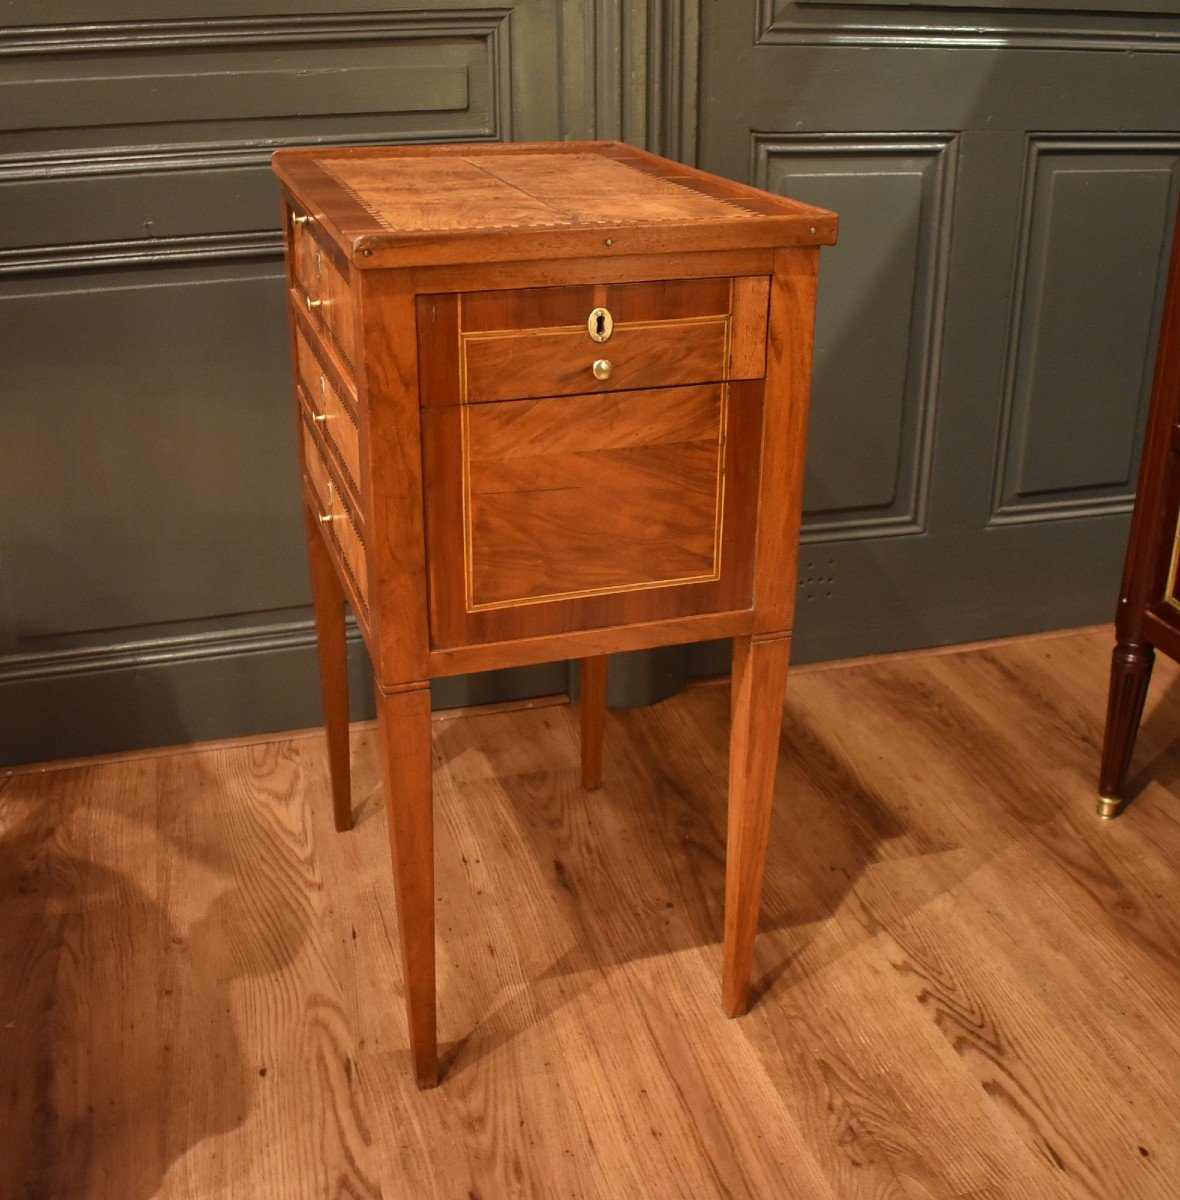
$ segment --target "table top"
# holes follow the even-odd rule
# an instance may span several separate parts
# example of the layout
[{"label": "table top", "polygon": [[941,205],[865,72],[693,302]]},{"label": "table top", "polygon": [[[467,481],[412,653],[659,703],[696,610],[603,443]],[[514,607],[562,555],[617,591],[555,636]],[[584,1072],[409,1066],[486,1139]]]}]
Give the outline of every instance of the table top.
[{"label": "table top", "polygon": [[836,217],[829,212],[690,168],[617,142],[359,147],[322,147],[277,151],[273,167],[296,203],[322,224],[350,258],[361,267],[502,259],[526,254],[535,258],[824,244],[835,241]]}]

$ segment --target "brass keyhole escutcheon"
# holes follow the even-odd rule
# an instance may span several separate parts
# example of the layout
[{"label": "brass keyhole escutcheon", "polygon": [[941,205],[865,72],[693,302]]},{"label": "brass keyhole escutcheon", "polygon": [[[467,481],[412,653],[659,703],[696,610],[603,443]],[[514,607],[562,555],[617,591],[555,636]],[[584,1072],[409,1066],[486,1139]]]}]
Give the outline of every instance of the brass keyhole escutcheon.
[{"label": "brass keyhole escutcheon", "polygon": [[587,324],[589,335],[595,342],[602,343],[609,339],[613,331],[613,319],[609,311],[605,308],[600,307],[593,309],[589,316]]},{"label": "brass keyhole escutcheon", "polygon": [[609,360],[599,359],[594,362],[592,366],[592,372],[595,378],[600,381],[604,381],[610,378],[612,371],[612,365]]}]

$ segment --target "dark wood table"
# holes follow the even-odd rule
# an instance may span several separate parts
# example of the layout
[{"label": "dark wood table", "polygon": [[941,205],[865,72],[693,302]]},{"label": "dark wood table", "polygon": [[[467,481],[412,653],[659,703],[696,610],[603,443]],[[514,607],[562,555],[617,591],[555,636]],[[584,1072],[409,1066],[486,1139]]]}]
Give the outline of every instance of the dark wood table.
[{"label": "dark wood table", "polygon": [[723,1009],[732,1016],[747,1009],[792,628],[819,245],[835,241],[836,216],[614,143],[283,149],[273,158],[284,192],[290,314],[306,519],[336,827],[351,824],[344,602],[350,602],[374,663],[412,1061],[421,1087],[437,1081],[429,680],[438,676],[571,658],[582,660],[583,782],[599,782],[608,653],[720,637],[735,639],[723,971]]}]

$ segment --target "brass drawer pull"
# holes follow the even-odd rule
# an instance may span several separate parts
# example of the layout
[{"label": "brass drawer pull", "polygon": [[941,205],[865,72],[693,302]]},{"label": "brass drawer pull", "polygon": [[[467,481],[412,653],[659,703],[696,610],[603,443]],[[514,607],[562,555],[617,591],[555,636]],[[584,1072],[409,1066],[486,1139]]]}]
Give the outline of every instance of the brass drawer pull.
[{"label": "brass drawer pull", "polygon": [[595,342],[602,343],[609,339],[613,331],[613,318],[607,308],[599,307],[591,311],[587,323],[589,335]]},{"label": "brass drawer pull", "polygon": [[292,213],[291,219],[293,228],[297,228],[309,222],[310,218],[308,215]]},{"label": "brass drawer pull", "polygon": [[309,296],[305,296],[305,303],[309,313],[319,309],[323,307],[324,301],[321,299],[313,299]]},{"label": "brass drawer pull", "polygon": [[612,365],[609,360],[599,359],[594,362],[592,366],[592,372],[596,380],[604,381],[609,379],[612,373]]},{"label": "brass drawer pull", "polygon": [[318,513],[318,520],[321,525],[330,525],[334,519],[334,515],[331,511],[334,502],[333,485],[331,479],[327,479],[327,512]]}]

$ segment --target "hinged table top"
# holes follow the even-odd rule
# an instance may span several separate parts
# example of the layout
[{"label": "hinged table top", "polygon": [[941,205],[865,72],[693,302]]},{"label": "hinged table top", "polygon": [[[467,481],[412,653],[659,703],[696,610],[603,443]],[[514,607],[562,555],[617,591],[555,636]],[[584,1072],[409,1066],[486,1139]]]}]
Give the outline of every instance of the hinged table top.
[{"label": "hinged table top", "polygon": [[835,239],[836,217],[828,212],[690,168],[620,143],[493,144],[299,149],[276,152],[273,165],[295,202],[322,224],[359,266],[408,265],[530,257],[566,257],[593,254],[654,253],[832,243]]}]

